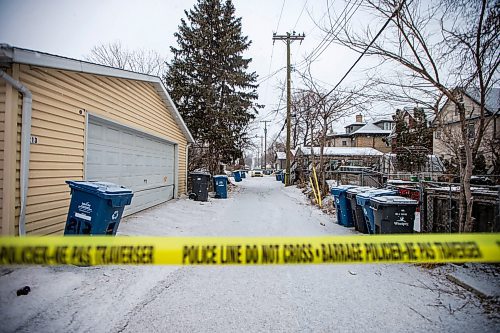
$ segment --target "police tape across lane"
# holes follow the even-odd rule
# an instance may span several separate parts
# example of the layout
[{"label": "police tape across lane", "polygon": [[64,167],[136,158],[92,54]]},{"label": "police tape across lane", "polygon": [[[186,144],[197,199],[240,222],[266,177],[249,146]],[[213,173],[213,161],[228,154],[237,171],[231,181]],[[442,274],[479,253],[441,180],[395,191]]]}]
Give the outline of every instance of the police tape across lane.
[{"label": "police tape across lane", "polygon": [[307,237],[162,237],[56,236],[0,237],[0,265],[131,265],[270,265],[293,264],[383,263],[412,263],[479,262],[500,263],[500,232],[490,234],[415,234],[393,235]]}]

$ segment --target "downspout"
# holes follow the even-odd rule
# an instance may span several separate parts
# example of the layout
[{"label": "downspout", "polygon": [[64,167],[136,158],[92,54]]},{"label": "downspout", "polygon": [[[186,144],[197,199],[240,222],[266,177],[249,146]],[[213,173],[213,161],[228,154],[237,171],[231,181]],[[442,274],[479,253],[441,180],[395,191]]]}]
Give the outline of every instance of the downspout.
[{"label": "downspout", "polygon": [[12,86],[23,95],[22,112],[21,143],[20,179],[20,193],[21,197],[20,199],[21,203],[19,221],[19,236],[24,236],[26,233],[25,227],[27,198],[29,175],[30,147],[31,128],[32,110],[32,94],[29,89],[20,82],[16,80],[0,69],[0,78]]},{"label": "downspout", "polygon": [[188,192],[188,187],[187,189],[188,181],[189,171],[188,158],[189,148],[192,144],[193,143],[188,143],[186,146],[185,156],[186,154],[185,161],[186,168],[185,173],[185,189],[186,195]]}]

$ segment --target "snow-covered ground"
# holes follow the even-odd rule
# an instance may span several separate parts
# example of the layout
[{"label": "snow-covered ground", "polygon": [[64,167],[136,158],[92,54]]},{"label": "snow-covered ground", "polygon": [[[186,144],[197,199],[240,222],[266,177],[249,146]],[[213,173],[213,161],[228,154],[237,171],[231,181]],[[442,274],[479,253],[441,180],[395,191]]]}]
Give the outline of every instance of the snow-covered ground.
[{"label": "snow-covered ground", "polygon": [[[311,331],[332,332],[499,332],[500,328],[498,313],[487,313],[477,296],[448,280],[443,269],[429,269],[414,265],[317,265],[311,266],[199,267],[125,267],[0,267],[0,332],[45,332],[193,332],[273,331],[294,332]],[[309,205],[301,191],[294,187],[285,188],[272,177],[245,178],[225,200],[211,199],[207,202],[196,202],[185,199],[175,200],[127,218],[120,224],[119,235],[213,236],[293,236],[355,234],[354,230],[334,224],[334,218]],[[16,296],[16,290],[26,285],[32,288],[27,296]]]}]

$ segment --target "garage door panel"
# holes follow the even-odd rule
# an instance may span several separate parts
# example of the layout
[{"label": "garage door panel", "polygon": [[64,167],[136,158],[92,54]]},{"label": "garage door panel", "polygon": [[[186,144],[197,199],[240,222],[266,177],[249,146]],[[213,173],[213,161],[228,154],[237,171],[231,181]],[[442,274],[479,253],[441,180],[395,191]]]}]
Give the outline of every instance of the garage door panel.
[{"label": "garage door panel", "polygon": [[166,201],[173,198],[174,186],[174,146],[162,140],[151,137],[146,134],[117,125],[110,124],[90,117],[88,131],[86,169],[86,180],[110,181],[132,189],[134,193],[132,204],[126,208],[125,214],[130,214]]}]

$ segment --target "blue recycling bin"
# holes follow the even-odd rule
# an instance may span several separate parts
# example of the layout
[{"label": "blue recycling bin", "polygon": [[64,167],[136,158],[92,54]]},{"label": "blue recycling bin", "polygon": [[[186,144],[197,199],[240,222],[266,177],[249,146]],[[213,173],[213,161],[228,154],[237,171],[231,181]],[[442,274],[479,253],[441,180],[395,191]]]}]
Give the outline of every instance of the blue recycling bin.
[{"label": "blue recycling bin", "polygon": [[228,179],[226,175],[217,175],[213,177],[215,193],[216,193],[216,198],[226,199],[227,197],[227,185]]},{"label": "blue recycling bin", "polygon": [[355,185],[341,185],[339,186],[335,186],[331,188],[331,193],[334,197],[334,201],[337,214],[337,220],[340,225],[347,227],[353,227],[354,223],[351,210],[350,202],[347,198],[346,193],[348,189],[359,187]]},{"label": "blue recycling bin", "polygon": [[389,189],[377,189],[375,190],[359,193],[356,196],[356,201],[358,206],[362,207],[366,225],[369,233],[374,235],[375,231],[375,224],[373,211],[370,205],[370,199],[374,197],[385,196],[393,196],[397,195],[397,191]]},{"label": "blue recycling bin", "polygon": [[115,235],[119,225],[123,212],[125,206],[130,204],[132,200],[133,194],[132,190],[123,187],[112,183],[106,182],[66,181],[71,189],[71,200],[64,233],[66,235]]},{"label": "blue recycling bin", "polygon": [[246,177],[246,171],[242,170],[240,170],[240,174],[242,179],[245,179]]},{"label": "blue recycling bin", "polygon": [[357,204],[356,199],[357,194],[368,191],[377,189],[373,187],[362,186],[362,187],[351,188],[346,191],[346,196],[350,203],[351,211],[354,224],[355,230],[362,232],[362,233],[367,234],[368,232],[362,208]]},{"label": "blue recycling bin", "polygon": [[282,181],[283,175],[284,174],[280,171],[278,171],[275,173],[276,181]]},{"label": "blue recycling bin", "polygon": [[233,171],[233,174],[235,182],[240,182],[242,181],[241,174],[239,170],[235,171]]}]

